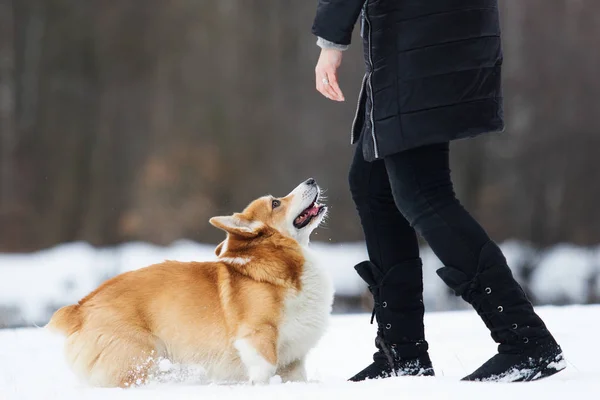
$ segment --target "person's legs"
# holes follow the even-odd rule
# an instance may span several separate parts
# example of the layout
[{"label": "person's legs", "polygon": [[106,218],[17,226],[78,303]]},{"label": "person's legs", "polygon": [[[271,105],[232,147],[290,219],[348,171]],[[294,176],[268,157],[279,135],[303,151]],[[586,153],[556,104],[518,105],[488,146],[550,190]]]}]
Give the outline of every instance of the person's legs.
[{"label": "person's legs", "polygon": [[363,262],[355,267],[360,276],[366,281],[373,295],[375,304],[374,310],[379,328],[376,343],[379,350],[374,357],[374,363],[352,378],[353,381],[396,375],[434,375],[427,353],[427,343],[424,338],[422,290],[422,265],[419,256],[419,247],[416,233],[397,208],[394,201],[384,161],[366,162],[362,155],[362,148],[358,145],[349,175],[350,188],[362,225],[370,261]]},{"label": "person's legs", "polygon": [[421,147],[393,155],[385,159],[385,163],[396,204],[408,221],[430,245],[432,249],[445,266],[456,267],[472,277],[476,273],[481,250],[490,240],[487,234],[458,201],[454,192],[449,165],[449,143]]},{"label": "person's legs", "polygon": [[363,159],[361,144],[358,144],[349,172],[349,187],[359,215],[365,238],[369,259],[385,273],[394,266],[403,262],[418,259],[419,255],[419,247],[416,233],[398,209],[394,200],[385,164],[383,160],[368,162]]},{"label": "person's legs", "polygon": [[499,354],[465,379],[472,380],[532,380],[549,375],[563,368],[562,353],[540,318],[536,315],[530,302],[514,278],[500,249],[458,201],[453,190],[449,165],[449,143],[421,147],[386,157],[385,163],[396,204],[407,220],[427,242],[445,266],[437,272],[447,285],[473,306],[491,331],[493,339],[499,343]]}]

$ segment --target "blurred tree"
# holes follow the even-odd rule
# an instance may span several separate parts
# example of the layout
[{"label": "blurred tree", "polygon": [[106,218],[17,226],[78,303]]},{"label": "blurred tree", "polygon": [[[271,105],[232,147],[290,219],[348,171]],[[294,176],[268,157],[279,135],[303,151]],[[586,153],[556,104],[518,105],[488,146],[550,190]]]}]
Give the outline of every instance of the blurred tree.
[{"label": "blurred tree", "polygon": [[[349,102],[337,105],[319,96],[314,89],[314,66],[319,51],[309,30],[316,6],[313,2],[241,0],[222,0],[217,2],[140,0],[0,0],[0,251],[32,250],[63,242],[83,240],[102,246],[133,239],[165,244],[182,237],[215,243],[223,234],[207,224],[211,216],[241,210],[250,199],[265,194],[284,195],[302,180],[312,175],[327,189],[332,211],[327,230],[320,230],[314,239],[338,241],[362,240],[360,226],[347,187],[347,170],[354,150],[347,142],[363,68],[359,32],[345,58],[340,79]],[[600,171],[596,166],[596,150],[600,144],[598,112],[600,53],[593,50],[600,33],[600,2],[589,0],[508,0],[501,2],[505,57],[505,97],[507,126],[506,133],[453,144],[453,170],[459,197],[497,240],[516,238],[546,245],[561,241],[589,244],[600,241],[600,213],[596,205],[600,190]]]},{"label": "blurred tree", "polygon": [[14,208],[14,173],[13,169],[14,161],[14,153],[16,137],[15,130],[15,89],[14,80],[15,76],[14,25],[14,13],[11,0],[0,0],[0,163],[0,211],[6,213]]}]

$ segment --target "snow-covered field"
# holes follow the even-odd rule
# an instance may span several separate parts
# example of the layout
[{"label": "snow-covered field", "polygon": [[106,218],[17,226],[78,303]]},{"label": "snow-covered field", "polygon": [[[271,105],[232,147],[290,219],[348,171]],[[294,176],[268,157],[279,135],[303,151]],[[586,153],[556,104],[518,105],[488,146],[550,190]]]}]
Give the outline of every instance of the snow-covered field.
[{"label": "snow-covered field", "polygon": [[271,385],[254,387],[247,385],[226,386],[199,383],[202,377],[187,373],[185,380],[150,384],[145,387],[129,389],[105,389],[91,388],[77,381],[63,361],[61,339],[40,328],[31,328],[0,331],[0,400],[30,399],[42,400],[57,399],[65,400],[80,399],[221,399],[335,399],[433,399],[437,400],[452,399],[469,400],[598,399],[600,395],[600,348],[597,343],[600,333],[600,306],[571,306],[562,308],[544,307],[537,309],[562,346],[568,362],[567,369],[550,378],[532,383],[461,383],[459,379],[477,367],[495,352],[495,345],[474,312],[426,313],[426,329],[437,378],[397,378],[359,383],[346,382],[346,378],[356,372],[368,363],[373,350],[374,326],[369,325],[369,314],[335,316],[326,335],[310,356],[308,364],[309,384],[281,384],[275,379]]},{"label": "snow-covered field", "polygon": [[[471,372],[495,352],[495,345],[473,311],[431,312],[465,307],[464,303],[450,293],[434,271],[442,265],[429,249],[423,249],[424,273],[424,299],[427,310],[426,327],[437,378],[400,378],[357,384],[345,382],[347,378],[369,363],[373,348],[375,327],[368,323],[370,315],[336,315],[326,336],[310,356],[308,367],[310,380],[309,384],[283,384],[275,382],[268,387],[206,385],[192,369],[173,373],[173,381],[127,390],[89,388],[75,379],[63,362],[61,340],[39,328],[0,330],[0,400],[25,399],[176,399],[199,398],[302,399],[363,398],[434,399],[503,399],[594,399],[600,398],[600,347],[596,344],[600,333],[600,306],[540,307],[540,313],[565,350],[569,368],[550,379],[526,384],[479,384],[459,382],[461,377]],[[29,254],[0,254],[0,323],[27,326],[46,323],[54,310],[63,305],[75,302],[88,293],[104,280],[117,274],[168,259],[183,260],[209,260],[214,258],[214,246],[179,240],[166,248],[142,243],[128,243],[111,248],[94,248],[85,243],[71,243]],[[559,246],[547,251],[538,251],[517,242],[506,242],[501,246],[518,280],[531,271],[529,290],[540,302],[580,303],[600,298],[600,251],[567,245]],[[332,244],[314,243],[313,247],[333,278],[337,295],[359,296],[366,288],[351,267],[367,257],[363,243]]]}]

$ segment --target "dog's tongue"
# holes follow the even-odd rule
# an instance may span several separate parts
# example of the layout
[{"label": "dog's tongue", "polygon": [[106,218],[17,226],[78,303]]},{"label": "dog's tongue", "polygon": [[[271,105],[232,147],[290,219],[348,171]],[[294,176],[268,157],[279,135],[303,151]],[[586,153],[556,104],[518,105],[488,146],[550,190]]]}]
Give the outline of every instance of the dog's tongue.
[{"label": "dog's tongue", "polygon": [[296,218],[295,223],[299,224],[303,223],[306,219],[317,216],[319,212],[320,207],[321,206],[315,203],[312,206],[304,210],[301,215]]},{"label": "dog's tongue", "polygon": [[310,216],[315,216],[317,215],[319,210],[319,206],[316,204],[312,207],[306,210],[307,215]]}]

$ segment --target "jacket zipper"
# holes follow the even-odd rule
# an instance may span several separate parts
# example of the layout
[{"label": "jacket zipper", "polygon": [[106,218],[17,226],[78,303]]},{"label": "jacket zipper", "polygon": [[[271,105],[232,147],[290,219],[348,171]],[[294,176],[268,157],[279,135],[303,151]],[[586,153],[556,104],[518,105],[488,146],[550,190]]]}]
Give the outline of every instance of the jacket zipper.
[{"label": "jacket zipper", "polygon": [[367,78],[367,74],[364,74],[362,81],[361,86],[360,92],[358,98],[357,106],[354,118],[352,123],[351,134],[351,140],[350,144],[356,143],[355,142],[355,135],[356,123],[359,117],[361,100],[363,95],[364,90],[365,82]]},{"label": "jacket zipper", "polygon": [[379,158],[379,153],[375,131],[373,112],[374,110],[374,101],[372,84],[371,80],[373,72],[374,67],[373,66],[371,50],[371,35],[372,29],[371,24],[368,18],[368,14],[367,10],[368,4],[368,0],[366,0],[364,8],[364,19],[368,26],[368,55],[370,70],[368,74],[367,81],[369,87],[371,100],[370,120],[371,124],[371,134],[373,142],[374,151],[375,159]]}]

